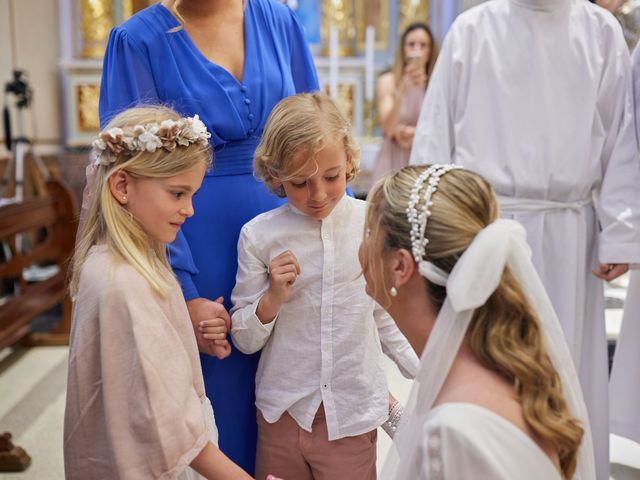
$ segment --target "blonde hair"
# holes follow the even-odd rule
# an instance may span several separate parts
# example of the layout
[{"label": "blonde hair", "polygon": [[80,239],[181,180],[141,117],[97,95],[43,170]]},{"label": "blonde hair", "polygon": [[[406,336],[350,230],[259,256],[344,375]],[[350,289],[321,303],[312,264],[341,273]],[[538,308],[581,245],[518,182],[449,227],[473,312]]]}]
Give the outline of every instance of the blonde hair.
[{"label": "blonde hair", "polygon": [[280,197],[286,196],[280,182],[285,178],[292,178],[306,166],[304,162],[300,165],[295,165],[293,161],[295,155],[302,151],[308,151],[312,155],[322,149],[328,141],[333,140],[341,143],[350,161],[351,169],[347,171],[347,181],[351,181],[359,169],[359,161],[360,151],[353,137],[351,126],[330,97],[322,93],[317,92],[294,95],[281,100],[274,108],[268,118],[261,141],[254,154],[254,175],[268,186],[270,190]]},{"label": "blonde hair", "polygon": [[[150,237],[131,213],[115,199],[110,190],[108,180],[117,171],[121,170],[136,178],[168,178],[187,171],[199,164],[211,165],[211,148],[194,142],[186,147],[178,146],[170,153],[161,147],[152,153],[144,151],[131,156],[119,155],[111,165],[97,165],[93,190],[90,194],[89,205],[79,232],[72,262],[70,289],[72,297],[78,292],[81,269],[91,247],[99,243],[106,243],[112,252],[133,266],[149,283],[156,292],[162,294],[166,292],[168,285],[162,272],[164,268],[169,269],[164,244]],[[161,106],[142,106],[127,110],[115,116],[105,128],[122,128],[161,122],[165,120],[177,120],[181,118],[176,112],[169,108]]]},{"label": "blonde hair", "polygon": [[[561,468],[566,478],[571,478],[576,467],[578,449],[584,432],[578,419],[570,415],[563,393],[560,379],[547,353],[540,325],[519,284],[509,269],[505,268],[499,286],[484,305],[476,310],[467,334],[473,353],[486,368],[496,372],[512,384],[518,396],[526,422],[539,439],[558,453]],[[425,235],[430,240],[424,258],[449,273],[479,231],[499,217],[499,210],[494,191],[481,176],[466,170],[452,170],[441,177],[437,192],[430,198],[433,203]],[[367,225],[371,230],[371,244],[380,246],[376,251],[370,250],[365,267],[374,278],[382,278],[381,291],[388,292],[383,273],[383,260],[389,252],[399,249],[411,251],[410,228],[406,213],[411,187],[427,166],[406,167],[376,184],[370,193]],[[427,292],[433,304],[440,310],[446,296],[446,288],[427,282]]]},{"label": "blonde hair", "polygon": [[392,71],[396,86],[398,85],[402,76],[404,69],[407,64],[407,59],[405,53],[405,47],[406,37],[412,32],[416,30],[424,30],[427,34],[431,42],[430,53],[425,65],[425,72],[427,76],[427,86],[428,84],[438,56],[438,47],[430,27],[426,24],[421,22],[416,22],[407,26],[403,32],[397,46]]}]

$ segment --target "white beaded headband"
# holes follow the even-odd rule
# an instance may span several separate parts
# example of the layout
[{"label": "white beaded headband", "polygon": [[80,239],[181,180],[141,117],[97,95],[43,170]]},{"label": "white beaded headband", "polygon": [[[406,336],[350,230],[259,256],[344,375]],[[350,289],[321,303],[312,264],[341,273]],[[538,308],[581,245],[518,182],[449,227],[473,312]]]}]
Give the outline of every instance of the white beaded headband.
[{"label": "white beaded headband", "polygon": [[[426,277],[426,270],[440,269],[424,260],[426,250],[429,240],[425,236],[428,218],[431,214],[430,208],[433,204],[431,198],[436,191],[441,177],[448,172],[454,169],[461,169],[462,167],[450,164],[444,165],[434,164],[420,174],[411,190],[406,211],[408,220],[411,226],[410,234],[412,249],[412,254],[416,263],[419,265],[421,274]],[[426,182],[426,186],[423,195],[423,202],[419,212],[417,207],[420,202],[420,190]]]},{"label": "white beaded headband", "polygon": [[116,161],[118,156],[131,156],[135,153],[144,151],[152,153],[161,147],[170,153],[177,147],[186,147],[192,144],[198,144],[206,146],[211,135],[197,114],[193,117],[186,117],[175,120],[168,119],[159,123],[151,123],[143,125],[136,125],[131,128],[113,128],[102,131],[92,145],[96,155],[95,164],[108,166]]}]

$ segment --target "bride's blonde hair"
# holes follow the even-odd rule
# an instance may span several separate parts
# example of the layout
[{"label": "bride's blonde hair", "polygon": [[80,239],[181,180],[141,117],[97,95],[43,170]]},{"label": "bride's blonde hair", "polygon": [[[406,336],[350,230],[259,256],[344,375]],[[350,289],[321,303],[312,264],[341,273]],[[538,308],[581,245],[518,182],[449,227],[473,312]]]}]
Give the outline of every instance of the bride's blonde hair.
[{"label": "bride's blonde hair", "polygon": [[[212,156],[210,147],[201,143],[191,143],[187,146],[177,146],[170,152],[161,147],[152,153],[145,151],[138,152],[131,156],[118,155],[110,165],[98,164],[87,211],[84,215],[72,260],[70,288],[71,296],[75,296],[78,290],[81,270],[91,247],[99,243],[106,243],[112,252],[132,265],[149,283],[156,292],[163,294],[168,288],[165,269],[169,268],[164,244],[148,236],[139,223],[112,195],[108,182],[109,177],[117,171],[123,170],[133,177],[169,178],[189,170],[199,164],[209,167]],[[132,127],[152,123],[160,124],[164,120],[178,120],[182,117],[171,109],[163,106],[146,106],[129,109],[119,114],[112,119],[105,129]]]},{"label": "bride's blonde hair", "polygon": [[[536,436],[558,454],[562,471],[566,478],[571,478],[576,467],[577,454],[584,431],[578,419],[570,415],[562,390],[560,378],[547,353],[541,327],[519,284],[509,269],[505,268],[499,285],[484,305],[476,310],[468,330],[467,335],[473,353],[485,367],[496,372],[512,384],[518,396],[526,422]],[[425,234],[429,241],[424,258],[449,273],[478,233],[500,216],[494,190],[481,176],[466,170],[452,170],[441,177],[437,192],[430,198],[433,203]],[[384,259],[389,252],[399,249],[411,250],[410,224],[407,219],[406,210],[411,190],[420,175],[429,165],[407,167],[379,182],[370,192],[368,200],[367,226],[370,230],[369,244],[378,246],[370,249],[365,266],[373,278],[381,279],[380,292],[389,292],[383,276]],[[438,311],[446,298],[446,288],[427,282],[427,293]]]}]

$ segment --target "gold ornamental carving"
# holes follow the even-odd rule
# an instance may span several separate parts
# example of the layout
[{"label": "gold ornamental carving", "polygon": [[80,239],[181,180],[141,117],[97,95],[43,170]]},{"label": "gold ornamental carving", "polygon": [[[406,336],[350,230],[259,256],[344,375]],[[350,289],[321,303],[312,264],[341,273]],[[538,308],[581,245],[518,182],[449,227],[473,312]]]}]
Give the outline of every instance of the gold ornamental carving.
[{"label": "gold ornamental carving", "polygon": [[[335,101],[340,111],[350,123],[351,125],[355,125],[355,86],[351,83],[338,83],[338,89]],[[324,89],[326,94],[330,96],[330,86],[327,84]]]},{"label": "gold ornamental carving", "polygon": [[101,58],[104,54],[110,29],[114,26],[114,20],[112,2],[108,0],[81,0],[80,5],[81,32],[82,38],[82,44],[81,57]]},{"label": "gold ornamental carving", "polygon": [[619,9],[616,15],[622,26],[624,36],[628,46],[631,51],[634,49],[640,38],[640,0],[627,0]]},{"label": "gold ornamental carving", "polygon": [[353,7],[352,0],[322,0],[321,8],[322,12],[321,33],[321,37],[324,55],[329,55],[329,32],[331,26],[336,26],[338,33],[339,56],[348,56],[353,55],[353,47],[355,32],[353,17]]},{"label": "gold ornamental carving", "polygon": [[87,133],[96,132],[100,131],[100,126],[98,109],[99,99],[99,85],[92,84],[76,85],[76,99],[77,103],[76,124],[79,131]]},{"label": "gold ornamental carving", "polygon": [[429,22],[429,0],[399,0],[398,11],[398,26],[397,33],[401,34],[408,25],[414,22]]},{"label": "gold ornamental carving", "polygon": [[390,7],[389,0],[356,0],[356,16],[357,20],[356,31],[356,40],[357,48],[360,52],[364,52],[365,48],[365,37],[366,27],[370,25],[375,28],[375,49],[385,51],[389,45],[390,21]]}]

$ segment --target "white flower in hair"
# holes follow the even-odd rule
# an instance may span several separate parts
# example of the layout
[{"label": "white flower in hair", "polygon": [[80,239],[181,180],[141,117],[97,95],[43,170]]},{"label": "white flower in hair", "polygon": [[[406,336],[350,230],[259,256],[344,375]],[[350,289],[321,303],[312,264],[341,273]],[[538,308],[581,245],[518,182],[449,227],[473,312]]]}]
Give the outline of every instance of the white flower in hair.
[{"label": "white flower in hair", "polygon": [[138,140],[143,150],[152,153],[162,146],[162,141],[157,135],[159,128],[157,124],[150,124],[146,126],[145,130],[142,134],[138,136]]},{"label": "white flower in hair", "polygon": [[100,138],[96,138],[92,143],[92,147],[98,154],[105,150],[106,148],[106,143]]},{"label": "white flower in hair", "polygon": [[208,131],[204,123],[199,119],[199,115],[195,114],[192,118],[187,117],[179,121],[183,123],[180,126],[180,130],[175,141],[180,145],[187,146],[191,143],[195,143],[206,144],[211,135]]}]

